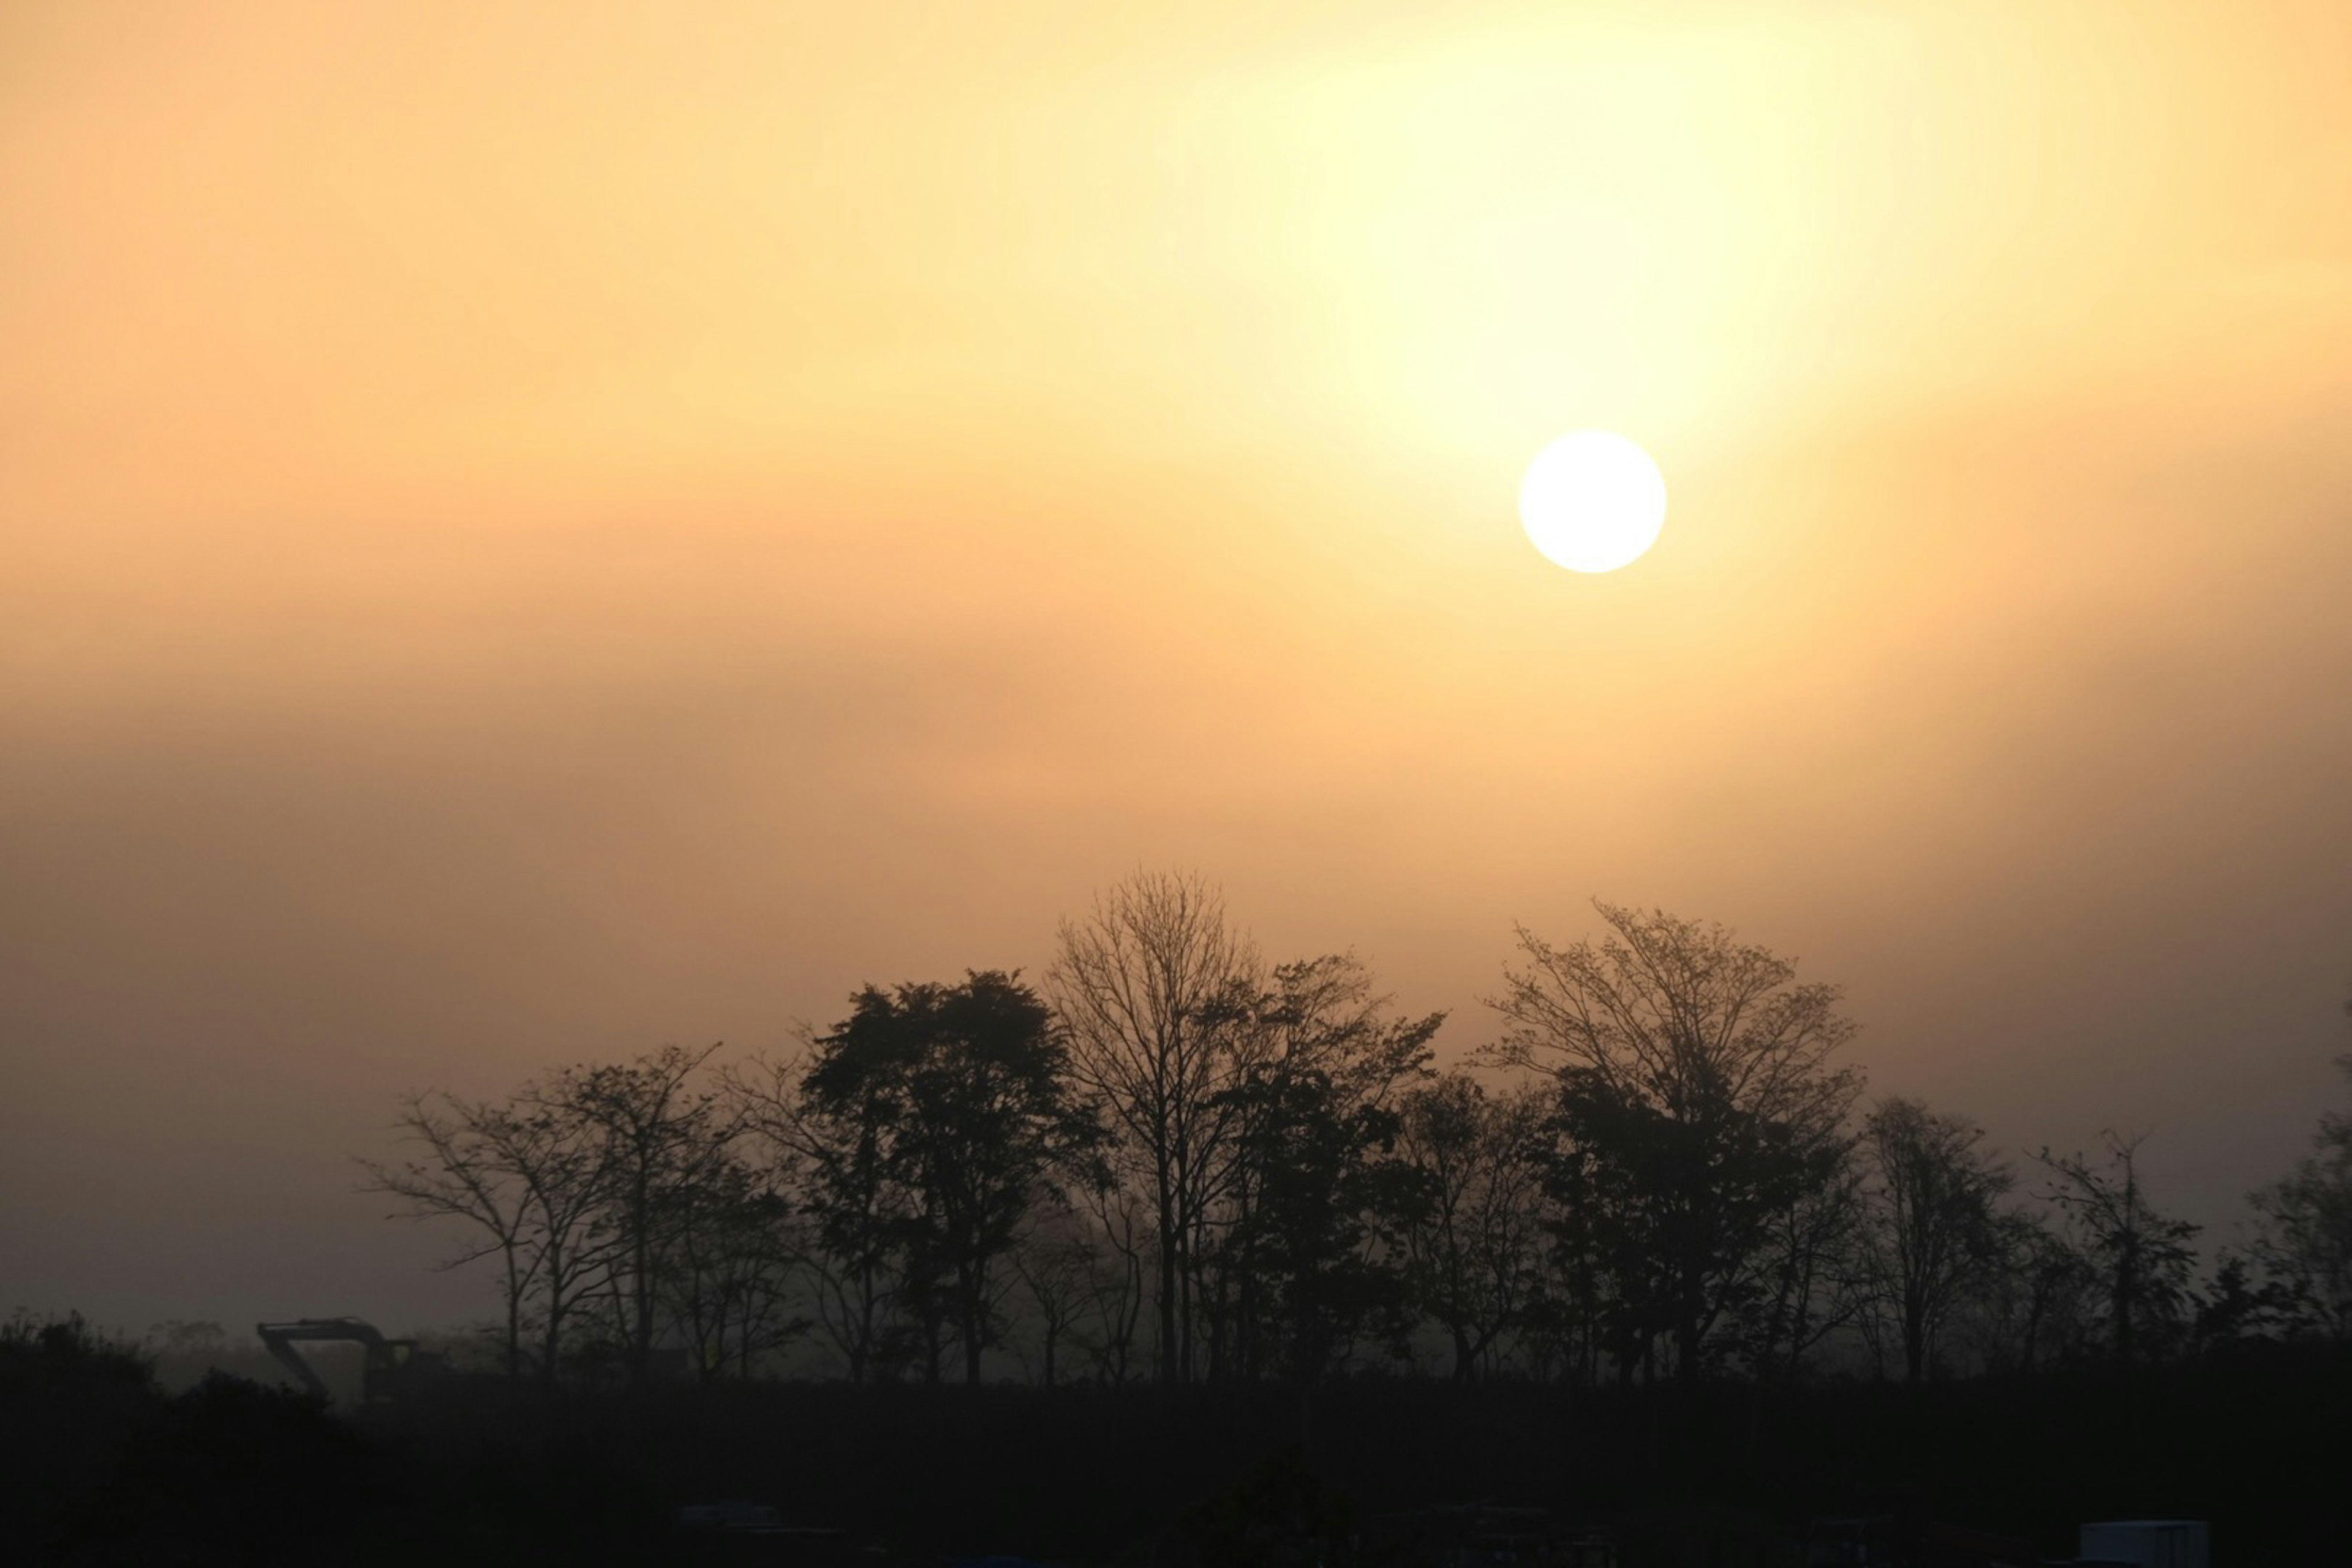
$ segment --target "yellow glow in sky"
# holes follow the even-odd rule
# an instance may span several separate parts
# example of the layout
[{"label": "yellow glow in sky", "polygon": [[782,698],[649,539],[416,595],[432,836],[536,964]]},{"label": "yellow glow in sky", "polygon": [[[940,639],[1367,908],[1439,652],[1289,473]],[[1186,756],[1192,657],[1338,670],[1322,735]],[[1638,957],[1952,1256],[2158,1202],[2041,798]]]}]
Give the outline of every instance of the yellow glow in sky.
[{"label": "yellow glow in sky", "polygon": [[[1041,962],[1056,917],[1138,865],[1198,868],[1276,952],[1357,946],[1412,1006],[1456,1009],[1444,1048],[1467,1050],[1513,919],[1572,938],[1591,894],[1724,921],[1852,985],[1883,1083],[1978,1116],[2020,1143],[2208,1118],[2210,1169],[2308,1126],[2301,1102],[2263,1133],[2260,1069],[2200,1077],[2213,1019],[2285,1042],[2341,994],[2352,788],[2352,134],[2342,89],[2352,10],[2339,4],[1342,3],[373,4],[18,2],[0,7],[0,992],[12,1057],[0,1148],[40,1151],[41,1187],[0,1191],[12,1257],[94,1232],[111,1137],[237,1214],[236,1118],[292,1095],[319,1142],[266,1186],[338,1193],[394,1091],[677,1038],[765,1042],[861,984]],[[1633,432],[1674,483],[1668,545],[1604,584],[1577,582],[1528,550],[1512,503],[1529,454],[1579,428]],[[226,1133],[179,1148],[158,1131],[210,1094]],[[2128,1084],[2048,1072],[2128,1049]]]}]

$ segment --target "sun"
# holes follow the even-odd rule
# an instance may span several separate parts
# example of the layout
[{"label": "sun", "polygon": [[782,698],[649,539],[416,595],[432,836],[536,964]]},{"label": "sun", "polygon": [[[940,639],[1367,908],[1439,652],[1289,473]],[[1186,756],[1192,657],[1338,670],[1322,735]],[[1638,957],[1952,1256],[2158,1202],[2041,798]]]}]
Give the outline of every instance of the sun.
[{"label": "sun", "polygon": [[1544,447],[1528,466],[1519,490],[1519,510],[1524,529],[1538,552],[1556,564],[1584,574],[1609,573],[1629,564],[1651,549],[1662,528],[1666,506],[1665,484],[1657,465],[1641,447],[1622,436],[1601,430],[1579,430],[1561,437]]}]

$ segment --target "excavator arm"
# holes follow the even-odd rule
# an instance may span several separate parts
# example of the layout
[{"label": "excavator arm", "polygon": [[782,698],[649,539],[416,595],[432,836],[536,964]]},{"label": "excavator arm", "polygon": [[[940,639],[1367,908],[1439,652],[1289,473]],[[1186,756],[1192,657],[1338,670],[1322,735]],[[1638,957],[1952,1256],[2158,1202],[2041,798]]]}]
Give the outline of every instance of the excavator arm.
[{"label": "excavator arm", "polygon": [[400,1352],[414,1350],[414,1342],[389,1341],[367,1321],[354,1318],[304,1319],[288,1322],[257,1324],[257,1331],[269,1353],[290,1372],[301,1386],[323,1400],[331,1400],[331,1391],[310,1363],[294,1348],[297,1342],[335,1342],[362,1343],[365,1350],[364,1397],[373,1400],[391,1397],[390,1383],[407,1357]]}]

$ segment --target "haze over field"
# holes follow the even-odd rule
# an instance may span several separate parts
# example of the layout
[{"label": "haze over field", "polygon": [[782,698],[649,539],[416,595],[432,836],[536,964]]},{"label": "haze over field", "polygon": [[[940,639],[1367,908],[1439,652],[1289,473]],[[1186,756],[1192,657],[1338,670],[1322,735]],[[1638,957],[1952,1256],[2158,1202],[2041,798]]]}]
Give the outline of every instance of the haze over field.
[{"label": "haze over field", "polygon": [[[1451,1008],[1443,1057],[1482,1045],[1514,919],[1562,942],[1592,930],[1591,896],[1722,921],[1847,988],[1874,1086],[1975,1116],[2012,1150],[2154,1128],[2143,1159],[2166,1204],[2229,1240],[2244,1189],[2280,1172],[2332,1098],[2352,937],[2352,119],[2341,103],[2352,13],[2338,5],[12,5],[0,12],[0,1302],[122,1322],[354,1311],[403,1326],[484,1313],[481,1282],[425,1271],[447,1246],[352,1190],[405,1089],[502,1090],[540,1068],[683,1042],[776,1047],[862,984],[1046,963],[1056,919],[1138,867],[1197,868],[1276,955],[1356,947],[1409,1009]],[[1523,465],[1556,434],[1622,430],[1657,457],[1673,497],[1658,546],[1623,573],[1580,578],[1535,554],[1512,511]]]}]

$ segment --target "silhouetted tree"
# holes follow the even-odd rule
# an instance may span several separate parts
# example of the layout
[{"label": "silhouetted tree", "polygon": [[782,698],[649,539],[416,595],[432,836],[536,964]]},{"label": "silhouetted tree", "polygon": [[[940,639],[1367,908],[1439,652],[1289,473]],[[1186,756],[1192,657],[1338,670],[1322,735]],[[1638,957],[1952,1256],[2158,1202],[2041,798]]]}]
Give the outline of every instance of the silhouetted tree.
[{"label": "silhouetted tree", "polygon": [[1251,1379],[1278,1369],[1311,1382],[1375,1329],[1392,1343],[1402,1340],[1407,1285],[1401,1270],[1400,1227],[1414,1187],[1410,1169],[1393,1157],[1403,1098],[1428,1077],[1429,1043],[1444,1017],[1391,1018],[1362,963],[1348,954],[1280,964],[1262,987],[1234,987],[1216,1016],[1221,1028],[1234,1033],[1240,1079],[1218,1098],[1232,1132],[1202,1190],[1198,1227],[1186,1250],[1198,1269],[1213,1376]]},{"label": "silhouetted tree", "polygon": [[661,1226],[668,1239],[659,1264],[658,1291],[666,1319],[684,1340],[698,1377],[717,1377],[731,1365],[738,1377],[750,1377],[757,1358],[782,1348],[809,1330],[810,1321],[793,1311],[793,1285],[802,1252],[791,1203],[776,1183],[775,1173],[730,1156],[708,1166],[695,1181],[667,1188]]},{"label": "silhouetted tree", "polygon": [[1090,1355],[1096,1378],[1117,1386],[1138,1375],[1136,1344],[1149,1295],[1148,1267],[1157,1254],[1156,1237],[1148,1211],[1150,1199],[1112,1178],[1078,1194],[1088,1228],[1089,1245],[1084,1253],[1087,1317],[1079,1338]]},{"label": "silhouetted tree", "polygon": [[1994,1224],[1995,1205],[2014,1181],[2010,1173],[1980,1148],[1983,1131],[1964,1118],[1934,1112],[1916,1100],[1892,1097],[1879,1103],[1865,1122],[1862,1145],[1871,1174],[1867,1256],[1874,1308],[1888,1315],[1903,1358],[1906,1381],[1916,1383],[1936,1364],[1937,1348],[1954,1310],[2000,1260]]},{"label": "silhouetted tree", "polygon": [[1245,1048],[1255,1043],[1246,1031],[1230,1027],[1234,987],[1254,985],[1259,964],[1249,942],[1228,925],[1221,896],[1196,878],[1140,873],[1099,896],[1086,920],[1063,922],[1046,988],[1069,1041],[1071,1074],[1085,1093],[1102,1106],[1117,1138],[1113,1155],[1123,1180],[1136,1183],[1149,1198],[1153,1224],[1159,1374],[1166,1382],[1192,1377],[1195,1265],[1191,1250],[1230,1158],[1242,1105],[1226,1093],[1244,1081]]},{"label": "silhouetted tree", "polygon": [[607,1273],[605,1256],[610,1242],[597,1229],[605,1201],[606,1168],[601,1149],[576,1123],[550,1110],[502,1108],[478,1124],[498,1164],[513,1173],[527,1195],[526,1229],[541,1342],[540,1369],[542,1380],[551,1382],[558,1376],[568,1330]]},{"label": "silhouetted tree", "polygon": [[1760,947],[1738,943],[1725,928],[1595,902],[1610,934],[1559,949],[1520,928],[1524,969],[1506,969],[1507,990],[1489,1003],[1507,1019],[1502,1058],[1556,1075],[1563,1171],[1553,1185],[1558,1195],[1591,1205],[1591,1247],[1613,1277],[1621,1355],[1666,1335],[1680,1375],[1697,1373],[1717,1326],[1758,1300],[1774,1219],[1837,1178],[1845,1159],[1844,1119],[1861,1088],[1857,1074],[1829,1062],[1854,1028],[1840,1013],[1835,987],[1796,984],[1794,963]]},{"label": "silhouetted tree", "polygon": [[[906,984],[888,992],[871,986],[856,994],[850,1016],[815,1041],[801,1091],[823,1121],[858,1131],[870,1173],[859,1179],[897,1188],[889,1212],[899,1238],[905,1295],[921,1326],[929,1374],[936,1378],[940,1327],[950,1324],[962,1349],[967,1382],[977,1382],[1003,1281],[996,1269],[1040,1194],[1057,1177],[1087,1174],[1101,1136],[1091,1105],[1079,1096],[1066,1070],[1066,1050],[1045,1004],[1013,973],[976,971],[959,985]],[[849,1193],[863,1214],[867,1199],[862,1187]]]},{"label": "silhouetted tree", "polygon": [[1823,1150],[1817,1180],[1805,1181],[1794,1189],[1769,1219],[1759,1269],[1759,1286],[1739,1313],[1741,1352],[1754,1376],[1787,1379],[1797,1374],[1814,1348],[1863,1316],[1865,1301],[1864,1252],[1866,1237],[1862,1172],[1848,1144]]},{"label": "silhouetted tree", "polygon": [[911,1202],[894,1142],[900,1106],[888,1083],[877,1076],[855,1093],[823,1092],[810,1082],[820,1047],[812,1037],[808,1055],[752,1064],[730,1079],[747,1129],[760,1140],[812,1224],[807,1259],[813,1273],[817,1327],[841,1357],[851,1384],[863,1384],[878,1374],[890,1356],[899,1315]]},{"label": "silhouetted tree", "polygon": [[1404,1168],[1385,1156],[1393,1146],[1396,1114],[1391,1110],[1346,1106],[1322,1074],[1308,1072],[1249,1089],[1257,1113],[1249,1203],[1212,1255],[1218,1352],[1211,1369],[1221,1376],[1252,1378],[1276,1371],[1309,1384],[1345,1361],[1367,1334],[1399,1342],[1407,1303],[1405,1281],[1386,1256],[1392,1217],[1402,1205]]},{"label": "silhouetted tree", "polygon": [[2025,1372],[2105,1352],[2126,1363],[2284,1331],[2352,1337],[2352,1114],[2323,1115],[2308,1158],[2250,1196],[2264,1225],[2253,1247],[2195,1286],[2194,1227],[2153,1208],[2135,1163],[2140,1140],[2107,1136],[2104,1159],[2041,1153],[2043,1205],[2003,1208],[2013,1178],[1970,1121],[1893,1098],[1853,1121],[1861,1079],[1833,1058],[1853,1032],[1832,987],[1798,982],[1794,963],[1716,926],[1601,904],[1598,939],[1556,948],[1525,929],[1496,1006],[1507,1028],[1488,1060],[1534,1075],[1502,1091],[1429,1065],[1441,1016],[1397,1017],[1352,955],[1264,967],[1199,881],[1141,875],[1103,895],[1087,921],[1064,923],[1047,998],[1010,972],[968,972],[961,984],[868,987],[797,1057],[712,1072],[713,1047],[573,1067],[530,1080],[502,1101],[419,1094],[400,1108],[407,1159],[362,1165],[404,1217],[456,1219],[470,1229],[456,1264],[493,1259],[503,1307],[499,1345],[509,1375],[610,1356],[642,1376],[658,1347],[683,1347],[704,1377],[747,1376],[814,1328],[841,1354],[852,1382],[942,1370],[958,1351],[967,1383],[1003,1342],[1042,1381],[1319,1379],[1444,1333],[1456,1381],[1515,1370],[1587,1382],[1737,1371],[1758,1382],[1798,1377],[1845,1333],[1915,1383],[1956,1366]]},{"label": "silhouetted tree", "polygon": [[536,1320],[541,1377],[555,1378],[565,1332],[574,1312],[605,1269],[604,1247],[595,1230],[606,1200],[606,1169],[601,1147],[577,1122],[529,1089],[512,1103],[466,1101],[448,1095],[411,1097],[398,1125],[426,1150],[426,1157],[394,1169],[362,1162],[372,1177],[367,1188],[404,1199],[409,1217],[466,1219],[482,1230],[484,1242],[455,1262],[495,1255],[501,1260],[506,1361],[510,1374],[520,1368],[521,1336],[528,1321]]},{"label": "silhouetted tree", "polygon": [[1542,1200],[1547,1110],[1541,1092],[1525,1088],[1495,1096],[1468,1073],[1455,1071],[1409,1093],[1402,1107],[1400,1150],[1417,1178],[1405,1233],[1415,1300],[1450,1337],[1453,1378],[1465,1382],[1491,1366],[1499,1339],[1522,1324],[1541,1287]]},{"label": "silhouetted tree", "polygon": [[1060,1382],[1062,1348],[1084,1324],[1092,1302],[1092,1283],[1099,1263],[1099,1243],[1084,1217],[1060,1193],[1048,1191],[1033,1206],[1023,1231],[1009,1252],[1008,1260],[1034,1314],[1039,1334],[1038,1382],[1048,1388]]},{"label": "silhouetted tree", "polygon": [[396,1197],[405,1205],[402,1216],[418,1219],[455,1218],[469,1222],[480,1234],[477,1242],[440,1266],[447,1269],[490,1257],[499,1260],[505,1370],[510,1378],[520,1373],[525,1307],[542,1258],[529,1238],[534,1216],[531,1191],[502,1152],[492,1125],[505,1111],[450,1096],[417,1094],[405,1100],[394,1126],[404,1138],[422,1146],[425,1157],[394,1166],[361,1160],[371,1179],[362,1189]]},{"label": "silhouetted tree", "polygon": [[2146,1135],[2126,1137],[2106,1133],[2107,1159],[2095,1164],[2084,1155],[2055,1156],[2046,1147],[2035,1157],[2052,1177],[2043,1196],[2066,1215],[2079,1239],[2080,1250],[2100,1271],[2109,1348],[2119,1360],[2129,1363],[2147,1353],[2150,1332],[2180,1325],[2189,1302],[2189,1279],[2196,1257],[2190,1244],[2200,1226],[2163,1215],[2151,1205],[2137,1169],[2137,1152]]},{"label": "silhouetted tree", "polygon": [[595,1226],[605,1276],[601,1295],[612,1313],[625,1363],[635,1378],[646,1374],[660,1323],[662,1279],[669,1265],[668,1251],[694,1207],[693,1192],[724,1166],[736,1127],[717,1089],[696,1085],[696,1075],[719,1047],[693,1049],[667,1047],[625,1064],[567,1068],[526,1092],[524,1104],[570,1130],[573,1140],[594,1151],[598,1205]]},{"label": "silhouetted tree", "polygon": [[[2312,1151],[2288,1174],[2251,1193],[2249,1199],[2262,1219],[2253,1256],[2284,1294],[2286,1317],[2292,1328],[2340,1340],[2352,1339],[2352,1114],[2332,1111],[2324,1114],[2312,1138]],[[2352,1080],[2352,1054],[2337,1058],[2337,1065]]]},{"label": "silhouetted tree", "polygon": [[924,1048],[907,1076],[908,1149],[935,1216],[933,1249],[953,1274],[955,1306],[968,1382],[978,1382],[982,1352],[992,1335],[996,1263],[1012,1245],[1040,1193],[1059,1177],[1089,1178],[1102,1135],[1093,1106],[1079,1095],[1067,1074],[1067,1050],[1045,1003],[1014,974],[989,971],[971,974],[961,985],[925,993],[930,1016],[918,1021]]},{"label": "silhouetted tree", "polygon": [[2235,1343],[2269,1338],[2273,1330],[2297,1323],[2294,1297],[2276,1280],[2254,1281],[2253,1266],[2244,1255],[2225,1251],[2218,1260],[2211,1280],[2199,1294],[2191,1333],[2193,1349],[2207,1353]]},{"label": "silhouetted tree", "polygon": [[1976,1362],[1986,1369],[2025,1373],[2082,1359],[2095,1348],[2101,1321],[2099,1271],[2092,1259],[2036,1211],[2012,1207],[1995,1212],[1989,1230],[1992,1259],[1975,1289],[1962,1299],[1952,1331],[1970,1347]]},{"label": "silhouetted tree", "polygon": [[1619,1381],[1630,1384],[1636,1373],[1655,1373],[1655,1340],[1667,1325],[1663,1259],[1651,1226],[1655,1214],[1645,1199],[1636,1169],[1623,1155],[1627,1131],[1563,1110],[1561,1087],[1555,1079],[1547,1089],[1545,1219],[1549,1237],[1544,1289],[1528,1314],[1545,1343],[1547,1363],[1558,1355],[1574,1381],[1598,1382],[1603,1356],[1612,1363]]}]

